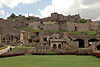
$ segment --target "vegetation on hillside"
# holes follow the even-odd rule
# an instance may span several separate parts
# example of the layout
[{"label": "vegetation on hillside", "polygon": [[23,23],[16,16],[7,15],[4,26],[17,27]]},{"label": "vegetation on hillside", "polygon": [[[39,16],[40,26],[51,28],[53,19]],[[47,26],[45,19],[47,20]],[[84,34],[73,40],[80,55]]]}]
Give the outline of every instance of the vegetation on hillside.
[{"label": "vegetation on hillside", "polygon": [[[57,31],[51,30],[43,30],[47,33],[52,33],[56,32],[61,33],[67,32],[69,34],[82,34],[83,33],[89,36],[95,36],[96,35],[96,31],[67,31],[61,30]],[[20,29],[24,30],[29,31],[35,32],[33,33],[39,32],[39,30],[35,30],[31,28],[25,27]]]},{"label": "vegetation on hillside", "polygon": [[80,34],[85,33],[87,35],[91,36],[95,36],[96,35],[96,31],[67,31],[68,34]]},{"label": "vegetation on hillside", "polygon": [[45,32],[50,33],[54,33],[54,30],[44,30]]},{"label": "vegetation on hillside", "polygon": [[81,19],[80,23],[88,23],[88,21],[84,20],[83,22]]},{"label": "vegetation on hillside", "polygon": [[30,31],[36,33],[34,32],[39,32],[39,30],[35,30],[31,28],[27,27],[20,28],[23,30]]},{"label": "vegetation on hillside", "polygon": [[18,18],[18,16],[17,16],[13,13],[7,18]]},{"label": "vegetation on hillside", "polygon": [[63,30],[58,30],[57,32],[59,33],[63,33],[67,31]]}]

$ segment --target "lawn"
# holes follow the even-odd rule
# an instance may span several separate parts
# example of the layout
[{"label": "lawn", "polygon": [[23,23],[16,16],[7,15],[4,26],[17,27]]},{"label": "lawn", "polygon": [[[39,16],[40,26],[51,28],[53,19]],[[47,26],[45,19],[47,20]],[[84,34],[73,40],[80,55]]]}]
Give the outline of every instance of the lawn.
[{"label": "lawn", "polygon": [[83,56],[69,55],[57,55],[51,56],[47,55],[49,56],[45,55],[46,56],[38,55],[39,56],[33,55],[26,55],[24,56],[20,56],[5,58],[0,58],[0,67],[100,67],[100,59],[93,56]]}]

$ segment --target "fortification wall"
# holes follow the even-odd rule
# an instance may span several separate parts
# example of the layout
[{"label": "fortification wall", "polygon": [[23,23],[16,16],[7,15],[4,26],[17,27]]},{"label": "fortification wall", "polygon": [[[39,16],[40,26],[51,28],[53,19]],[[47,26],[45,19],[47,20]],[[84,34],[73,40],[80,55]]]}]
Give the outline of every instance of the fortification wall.
[{"label": "fortification wall", "polygon": [[33,28],[35,30],[39,30],[39,28],[40,22],[32,22],[34,23],[29,23],[28,27]]},{"label": "fortification wall", "polygon": [[67,30],[70,31],[75,31],[75,23],[71,22],[67,22]]},{"label": "fortification wall", "polygon": [[99,21],[97,22],[91,22],[90,25],[90,30],[95,30],[100,29],[100,22]]},{"label": "fortification wall", "polygon": [[77,23],[77,30],[80,31],[88,31],[89,29],[89,23]]},{"label": "fortification wall", "polygon": [[51,30],[58,31],[59,29],[59,25],[57,24],[45,24],[43,25],[44,24],[38,26],[44,30]]}]

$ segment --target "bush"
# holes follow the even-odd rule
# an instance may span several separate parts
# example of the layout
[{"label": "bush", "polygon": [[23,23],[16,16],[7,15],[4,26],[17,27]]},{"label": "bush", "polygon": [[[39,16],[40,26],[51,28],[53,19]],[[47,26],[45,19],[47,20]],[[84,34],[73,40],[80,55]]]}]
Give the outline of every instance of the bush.
[{"label": "bush", "polygon": [[32,53],[32,55],[45,55],[45,53]]},{"label": "bush", "polygon": [[100,53],[97,53],[96,56],[98,58],[100,58]]},{"label": "bush", "polygon": [[45,52],[45,55],[57,55],[56,52]]},{"label": "bush", "polygon": [[9,57],[17,56],[24,55],[26,54],[24,53],[7,53],[0,55],[0,58]]},{"label": "bush", "polygon": [[94,52],[91,53],[92,56],[97,56],[95,57],[100,58],[100,53]]},{"label": "bush", "polygon": [[74,54],[79,55],[92,55],[87,52],[77,52]]},{"label": "bush", "polygon": [[20,29],[23,29],[21,30],[32,31],[33,33],[38,32],[39,32],[39,30],[35,30],[31,28],[27,27],[24,27]]},{"label": "bush", "polygon": [[96,31],[67,31],[68,34],[80,34],[84,33],[89,36],[95,36],[96,35]]},{"label": "bush", "polygon": [[96,53],[94,52],[91,53],[92,56],[96,56]]},{"label": "bush", "polygon": [[65,52],[63,53],[62,51],[61,53],[57,53],[57,55],[75,55],[75,52]]}]

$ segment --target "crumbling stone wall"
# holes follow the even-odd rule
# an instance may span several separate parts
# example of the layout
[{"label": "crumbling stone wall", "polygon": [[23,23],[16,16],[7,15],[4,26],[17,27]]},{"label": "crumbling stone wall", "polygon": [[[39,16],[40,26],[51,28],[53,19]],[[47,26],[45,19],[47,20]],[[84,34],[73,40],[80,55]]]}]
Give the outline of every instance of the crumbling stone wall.
[{"label": "crumbling stone wall", "polygon": [[89,25],[90,27],[89,23],[77,23],[76,27],[77,25],[77,31],[89,31]]}]

